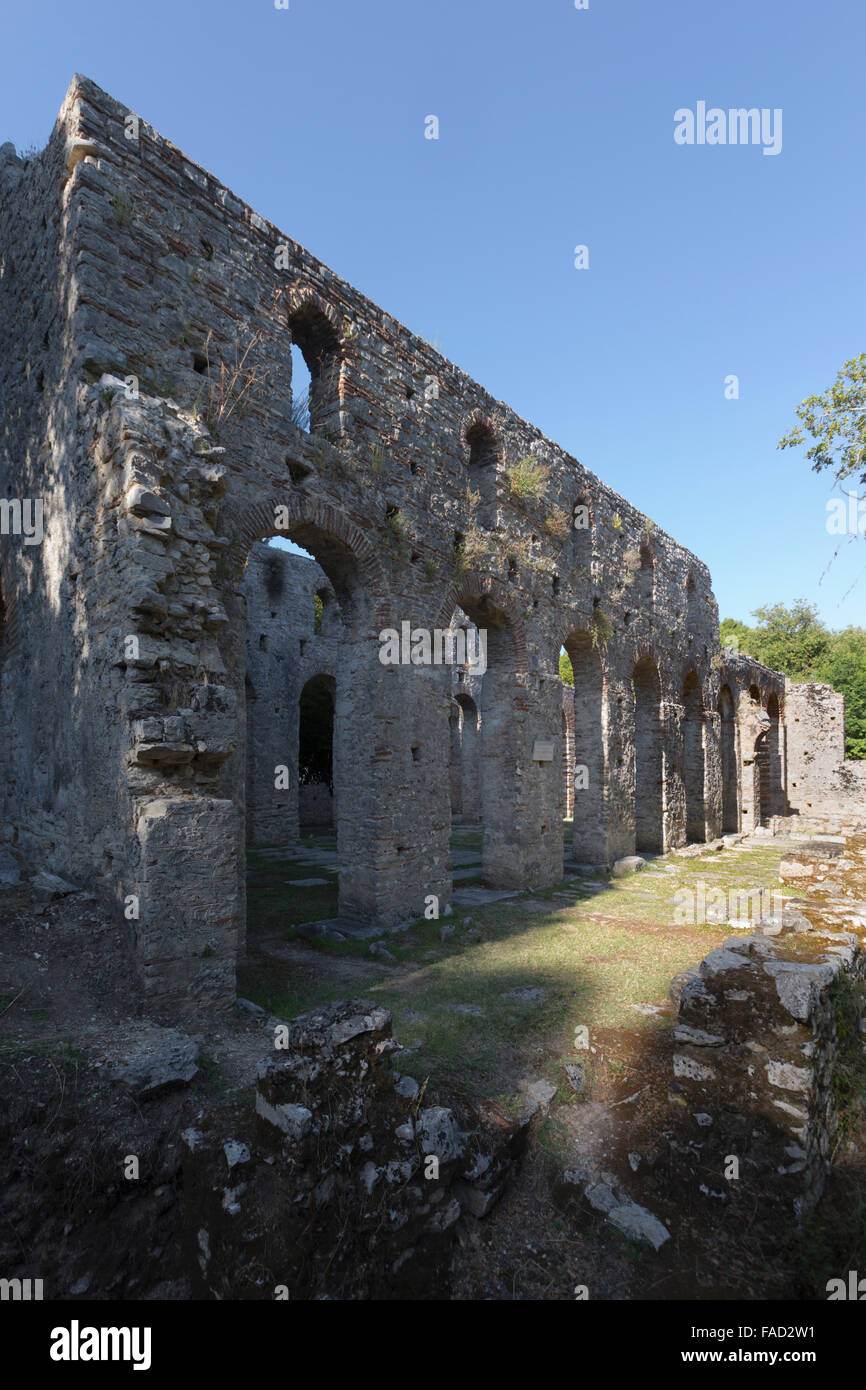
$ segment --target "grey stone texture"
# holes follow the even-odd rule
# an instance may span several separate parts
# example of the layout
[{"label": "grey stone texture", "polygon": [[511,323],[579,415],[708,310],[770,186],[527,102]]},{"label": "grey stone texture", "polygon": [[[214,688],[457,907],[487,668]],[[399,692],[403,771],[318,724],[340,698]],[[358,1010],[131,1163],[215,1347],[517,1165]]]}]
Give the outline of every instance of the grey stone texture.
[{"label": "grey stone texture", "polygon": [[[244,844],[287,843],[307,820],[333,820],[339,849],[339,919],[388,927],[422,915],[429,896],[452,902],[451,815],[482,825],[484,880],[500,893],[551,884],[562,876],[561,824],[568,797],[563,758],[586,769],[586,785],[573,784],[573,858],[592,865],[714,839],[785,814],[784,683],[777,674],[719,652],[717,609],[707,567],[569,455],[298,245],[91,80],[74,76],[46,149],[27,159],[0,148],[0,467],[6,496],[43,501],[44,541],[5,537],[0,566],[2,609],[3,835],[25,864],[81,882],[111,901],[139,965],[149,1007],[168,1016],[229,1008],[245,922]],[[457,620],[486,631],[488,669],[482,678],[435,664],[384,665],[378,658],[382,631],[447,629]],[[317,675],[333,682],[335,792],[296,786],[299,692]],[[316,572],[268,554],[260,542],[281,534],[315,556]],[[304,354],[313,382],[307,421],[292,386],[292,345]],[[563,692],[557,663],[564,645],[576,671],[573,693]],[[316,588],[326,595],[323,631],[309,631]],[[536,485],[521,496],[514,477],[535,471]],[[547,743],[554,761],[532,757]]]}]

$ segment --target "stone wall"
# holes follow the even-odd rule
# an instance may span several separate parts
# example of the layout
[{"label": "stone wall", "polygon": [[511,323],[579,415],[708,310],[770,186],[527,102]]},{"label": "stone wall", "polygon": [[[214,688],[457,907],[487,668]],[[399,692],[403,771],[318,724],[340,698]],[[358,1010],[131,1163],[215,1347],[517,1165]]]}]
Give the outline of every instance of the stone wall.
[{"label": "stone wall", "polygon": [[845,719],[844,696],[825,684],[813,683],[799,684],[786,680],[786,695],[789,772],[788,794],[791,812],[800,816],[804,821],[829,830],[852,829],[866,825],[866,761],[845,760]]},{"label": "stone wall", "polygon": [[391,1015],[368,1000],[335,1003],[297,1018],[275,1033],[275,1048],[259,1067],[256,1102],[258,1124],[225,1134],[213,1128],[185,1132],[184,1201],[190,1267],[199,1273],[196,1297],[274,1299],[280,1286],[293,1298],[423,1298],[446,1296],[451,1253],[460,1220],[486,1217],[498,1199],[527,1142],[529,1119],[518,1122],[425,1102],[416,1082],[391,1070],[391,1053],[400,1049],[391,1036]]},{"label": "stone wall", "polygon": [[[336,796],[341,916],[391,926],[422,914],[428,894],[449,902],[453,675],[444,667],[379,662],[379,635],[385,628],[446,629],[459,609],[489,637],[477,730],[484,877],[497,888],[552,884],[562,875],[563,733],[559,651],[565,645],[575,668],[575,755],[590,774],[575,817],[573,851],[580,860],[607,864],[638,849],[669,849],[719,834],[723,818],[718,615],[706,567],[582,465],[250,208],[122,104],[80,75],[73,79],[46,151],[25,162],[5,145],[0,163],[0,297],[4,340],[15,345],[0,363],[4,482],[9,495],[46,497],[46,544],[6,549],[3,681],[5,834],[36,860],[92,882],[119,905],[134,895],[139,916],[127,918],[150,994],[169,1008],[227,1005],[245,926],[244,839],[248,739],[249,557],[261,539],[281,533],[315,556],[341,614],[334,764],[352,770],[352,801]],[[304,353],[314,385],[308,422],[292,392],[292,345]],[[282,737],[273,726],[251,752],[252,776],[260,783]],[[283,836],[278,799],[251,837]],[[743,824],[767,810],[752,791],[742,805]],[[532,754],[552,743],[552,761]]]},{"label": "stone wall", "polygon": [[[673,1162],[696,1193],[715,1203],[734,1203],[747,1215],[759,1190],[764,1213],[775,1203],[799,1219],[821,1196],[840,1120],[833,1083],[845,1029],[863,1032],[866,1022],[866,851],[860,841],[847,846],[816,841],[781,862],[780,879],[806,892],[806,897],[780,905],[749,934],[732,938],[674,981],[670,993],[678,1005],[671,1099],[682,1112],[683,1140],[672,1145]],[[838,1024],[840,1006],[847,1011],[841,1035]]]}]

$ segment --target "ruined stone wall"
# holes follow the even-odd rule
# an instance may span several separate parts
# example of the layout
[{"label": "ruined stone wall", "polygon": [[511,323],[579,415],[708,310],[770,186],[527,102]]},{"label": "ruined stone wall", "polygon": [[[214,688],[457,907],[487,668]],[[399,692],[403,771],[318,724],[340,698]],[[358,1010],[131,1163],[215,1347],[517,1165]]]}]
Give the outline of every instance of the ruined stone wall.
[{"label": "ruined stone wall", "polygon": [[789,755],[788,792],[791,811],[808,820],[819,822],[829,829],[866,824],[866,761],[845,760],[845,719],[844,696],[823,683],[796,683],[786,680],[787,735]]},{"label": "ruined stone wall", "polygon": [[734,1203],[745,1215],[754,1205],[756,1186],[765,1210],[777,1203],[799,1219],[821,1196],[837,1134],[839,1115],[833,1081],[840,1063],[840,1046],[851,1046],[866,1027],[866,919],[862,894],[866,883],[866,852],[861,841],[826,843],[815,841],[782,861],[779,878],[807,895],[793,902],[778,905],[750,934],[732,938],[672,982],[671,995],[678,1007],[671,1098],[681,1108],[680,1143],[672,1145],[673,1161],[694,1191],[711,1203]]},{"label": "ruined stone wall", "polygon": [[[60,867],[130,885],[142,900],[138,951],[175,995],[227,994],[244,915],[243,854],[248,616],[242,586],[251,546],[281,532],[314,554],[342,611],[343,702],[337,723],[354,766],[353,815],[338,813],[341,915],[392,924],[420,914],[429,893],[450,900],[449,795],[451,676],[445,668],[380,664],[378,634],[384,627],[447,627],[458,604],[489,635],[479,754],[485,877],[496,887],[551,883],[561,875],[560,824],[564,808],[560,647],[594,654],[575,688],[584,724],[605,731],[592,752],[592,838],[574,826],[580,858],[609,863],[636,847],[636,762],[634,670],[650,671],[652,756],[649,796],[663,848],[680,846],[697,819],[711,839],[721,822],[716,608],[706,567],[579,463],[253,211],[131,112],[86,79],[74,78],[46,155],[14,168],[4,201],[6,247],[48,231],[63,252],[1,281],[8,334],[31,345],[7,370],[17,396],[5,398],[17,438],[7,437],[5,467],[14,490],[56,477],[59,536],[44,564],[32,557],[31,662],[53,689],[74,689],[73,708],[54,722],[53,746],[35,791],[22,786],[23,770],[38,751],[20,699],[10,708],[15,823],[19,836]],[[311,432],[300,425],[290,377],[293,340],[316,369]],[[43,379],[67,412],[54,431],[28,390],[41,351],[34,324],[54,354]],[[703,775],[699,810],[687,806],[686,772],[699,746]],[[508,471],[547,470],[521,502]],[[76,592],[81,651],[71,657],[68,604]],[[84,569],[76,550],[96,543],[100,564]],[[553,762],[532,759],[538,739],[554,743]],[[117,648],[126,634],[139,637],[138,657]]]},{"label": "ruined stone wall", "polygon": [[726,649],[720,666],[719,737],[723,737],[722,714],[725,695],[730,694],[734,713],[733,728],[729,729],[736,769],[736,817],[727,828],[748,833],[762,826],[769,828],[772,818],[786,815],[788,770],[786,683],[784,677],[750,657]]}]

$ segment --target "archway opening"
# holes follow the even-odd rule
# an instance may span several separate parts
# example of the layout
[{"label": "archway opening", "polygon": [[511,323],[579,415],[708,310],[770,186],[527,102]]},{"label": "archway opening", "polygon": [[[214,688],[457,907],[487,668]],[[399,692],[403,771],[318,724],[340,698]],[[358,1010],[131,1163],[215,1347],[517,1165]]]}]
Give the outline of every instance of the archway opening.
[{"label": "archway opening", "polygon": [[301,428],[312,433],[339,432],[341,355],[339,338],[327,316],[313,304],[307,303],[299,307],[288,319],[292,348],[292,421]]},{"label": "archway opening", "polygon": [[246,884],[249,928],[262,940],[281,924],[281,930],[334,919],[362,922],[370,919],[369,864],[362,809],[373,779],[373,740],[368,705],[351,697],[361,687],[378,648],[371,635],[372,600],[355,555],[340,537],[303,520],[251,548],[241,586],[247,622],[238,619],[236,647],[243,644],[246,738],[238,752],[235,791],[244,804],[249,868]]},{"label": "archway opening", "polygon": [[458,693],[453,700],[451,708],[451,798],[452,818],[457,824],[472,825],[481,823],[480,715],[476,703],[468,693]]},{"label": "archway opening", "polygon": [[739,829],[735,707],[730,687],[726,685],[721,688],[718,705],[720,725],[722,791],[722,825],[723,833],[736,833]]},{"label": "archway opening", "polygon": [[767,769],[768,789],[767,808],[769,816],[785,814],[784,797],[784,784],[782,762],[782,739],[779,700],[773,691],[768,698],[767,709],[770,725],[767,735]]},{"label": "archway opening", "polygon": [[571,772],[573,799],[572,856],[578,863],[601,864],[606,858],[605,824],[605,746],[604,679],[600,654],[587,631],[574,630],[564,643],[573,673],[573,754]]},{"label": "archway opening", "polygon": [[684,723],[683,730],[683,776],[685,795],[686,838],[688,843],[702,843],[706,838],[705,787],[705,764],[702,691],[697,674],[693,671],[686,676],[683,692]]},{"label": "archway opening", "polygon": [[497,504],[497,470],[499,458],[499,448],[497,439],[492,429],[478,420],[466,430],[466,445],[468,449],[469,479],[469,488],[478,494],[478,519],[483,528],[495,527]]},{"label": "archway opening", "polygon": [[316,675],[308,680],[301,691],[299,706],[298,787],[298,817],[301,836],[331,834],[335,829],[333,739],[336,683],[332,676]]},{"label": "archway opening", "polygon": [[644,658],[635,665],[633,673],[635,788],[635,844],[637,853],[663,853],[663,784],[664,764],[661,715],[661,687],[657,669],[651,658]]},{"label": "archway opening", "polygon": [[766,826],[769,818],[770,808],[769,744],[767,730],[758,735],[755,744],[754,762],[755,766],[755,825]]}]

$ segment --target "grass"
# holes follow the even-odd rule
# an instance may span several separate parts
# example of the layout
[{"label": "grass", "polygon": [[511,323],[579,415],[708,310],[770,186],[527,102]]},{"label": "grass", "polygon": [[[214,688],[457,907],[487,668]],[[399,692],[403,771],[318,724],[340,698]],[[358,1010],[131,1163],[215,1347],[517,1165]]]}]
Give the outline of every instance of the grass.
[{"label": "grass", "polygon": [[[385,962],[370,954],[369,943],[352,940],[304,942],[305,966],[276,964],[265,979],[245,980],[243,992],[283,1018],[326,1001],[353,995],[372,998],[393,1012],[395,1036],[407,1051],[395,1054],[395,1066],[419,1080],[456,1087],[476,1098],[507,1104],[523,1080],[549,1079],[562,1088],[562,1058],[573,1056],[574,1027],[587,1025],[591,1038],[617,1028],[648,1037],[672,1024],[673,1015],[643,1016],[632,1005],[665,1002],[670,979],[733,934],[727,923],[676,925],[673,896],[677,889],[721,888],[725,893],[777,888],[781,850],[769,848],[744,852],[715,852],[689,859],[671,856],[623,879],[603,880],[603,887],[561,883],[531,896],[545,909],[527,913],[520,898],[456,912],[449,918],[419,922],[382,940],[395,961]],[[297,922],[336,916],[337,874],[304,861],[298,846],[278,860],[250,854],[250,938],[263,922],[290,935]],[[481,833],[477,827],[457,827],[453,847],[480,851]],[[306,876],[329,877],[329,888],[292,890],[291,880]],[[538,998],[513,998],[512,990],[538,989]],[[440,941],[441,927],[454,924],[455,932]],[[577,1101],[569,1091],[560,1089],[559,1100]],[[592,1075],[591,1053],[579,1057]],[[316,843],[324,849],[335,843],[325,836]],[[666,872],[662,864],[675,864],[676,874]]]}]

